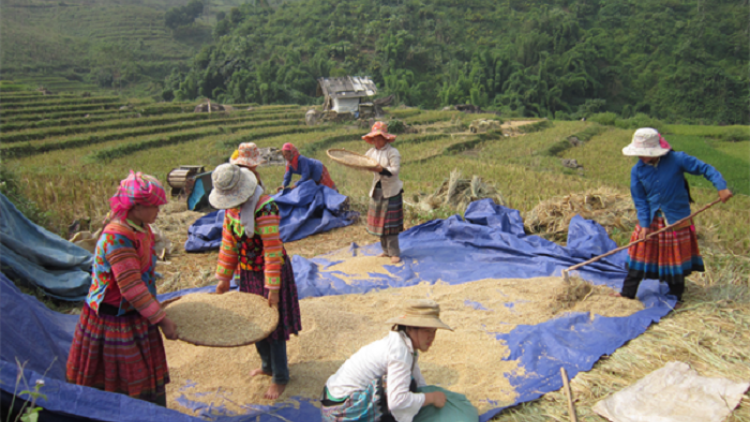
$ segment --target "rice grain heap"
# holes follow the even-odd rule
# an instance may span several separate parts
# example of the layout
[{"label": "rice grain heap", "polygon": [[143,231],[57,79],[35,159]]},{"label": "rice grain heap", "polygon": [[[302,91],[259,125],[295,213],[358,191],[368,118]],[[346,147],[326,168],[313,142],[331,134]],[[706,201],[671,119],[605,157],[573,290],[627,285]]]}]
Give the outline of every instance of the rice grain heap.
[{"label": "rice grain heap", "polygon": [[236,291],[232,291],[223,294],[207,293],[197,293],[186,295],[166,306],[166,313],[177,325],[179,339],[189,343],[203,346],[226,347],[235,347],[251,344],[268,336],[277,326],[279,317],[277,308],[269,307],[266,299],[258,295]]},{"label": "rice grain heap", "polygon": [[[414,286],[373,291],[368,293],[307,298],[300,301],[303,329],[298,336],[293,336],[287,344],[287,350],[291,380],[280,400],[292,406],[299,405],[292,397],[308,398],[316,404],[327,378],[337,370],[345,360],[362,347],[385,336],[390,328],[384,321],[402,312],[404,300],[412,298],[429,298],[439,302],[441,309],[441,319],[453,328],[456,332],[439,332],[431,349],[418,358],[427,383],[465,394],[481,414],[493,408],[509,405],[515,402],[517,394],[507,377],[523,377],[526,370],[515,361],[506,360],[510,350],[495,336],[512,331],[519,324],[537,324],[559,316],[557,295],[564,286],[559,276],[528,279],[488,279],[456,285],[423,283]],[[249,377],[250,370],[260,367],[260,360],[252,346],[236,349],[198,347],[181,342],[165,342],[172,381],[167,387],[168,406],[191,414],[178,400],[205,403],[204,408],[222,409],[228,414],[244,414],[274,402],[262,398],[271,381],[270,377]],[[564,311],[585,312],[607,316],[627,316],[643,308],[641,302],[608,296],[612,289],[594,288],[589,296],[572,299]]]}]

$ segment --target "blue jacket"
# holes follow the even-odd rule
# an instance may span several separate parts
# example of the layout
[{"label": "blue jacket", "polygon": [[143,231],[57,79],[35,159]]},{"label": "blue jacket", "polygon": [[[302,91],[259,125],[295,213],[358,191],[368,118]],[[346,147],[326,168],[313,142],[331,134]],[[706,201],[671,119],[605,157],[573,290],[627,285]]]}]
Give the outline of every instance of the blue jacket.
[{"label": "blue jacket", "polygon": [[646,164],[639,160],[631,172],[631,193],[635,206],[640,227],[648,228],[652,222],[656,213],[660,209],[670,224],[690,215],[690,208],[688,192],[685,186],[684,172],[696,175],[702,175],[714,185],[717,190],[726,189],[727,184],[720,173],[713,167],[683,152],[670,151],[662,157],[656,166]]},{"label": "blue jacket", "polygon": [[320,181],[323,169],[323,164],[318,160],[299,155],[298,160],[297,170],[295,170],[287,163],[287,170],[283,179],[283,187],[287,187],[291,183],[292,174],[300,174],[301,176],[297,184],[299,184],[307,180],[312,180],[317,183]]}]

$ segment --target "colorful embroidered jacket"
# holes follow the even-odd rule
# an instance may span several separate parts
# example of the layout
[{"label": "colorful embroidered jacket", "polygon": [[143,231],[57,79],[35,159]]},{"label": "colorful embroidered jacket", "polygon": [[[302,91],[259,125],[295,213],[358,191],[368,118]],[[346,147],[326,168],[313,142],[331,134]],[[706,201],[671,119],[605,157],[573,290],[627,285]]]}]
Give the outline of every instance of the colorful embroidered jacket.
[{"label": "colorful embroidered jacket", "polygon": [[240,220],[240,208],[226,210],[216,276],[219,280],[226,281],[231,280],[238,266],[240,270],[249,271],[263,271],[265,276],[265,288],[272,290],[280,290],[281,282],[281,269],[287,257],[279,232],[280,214],[277,206],[269,195],[263,195],[259,200],[255,212],[255,234],[247,234]]},{"label": "colorful embroidered jacket", "polygon": [[154,238],[149,226],[142,228],[118,221],[112,221],[105,228],[97,243],[92,274],[92,283],[86,301],[90,308],[98,314],[102,302],[119,308],[119,316],[135,309],[152,324],[158,324],[166,315],[156,298],[155,270],[156,256],[153,250]]}]

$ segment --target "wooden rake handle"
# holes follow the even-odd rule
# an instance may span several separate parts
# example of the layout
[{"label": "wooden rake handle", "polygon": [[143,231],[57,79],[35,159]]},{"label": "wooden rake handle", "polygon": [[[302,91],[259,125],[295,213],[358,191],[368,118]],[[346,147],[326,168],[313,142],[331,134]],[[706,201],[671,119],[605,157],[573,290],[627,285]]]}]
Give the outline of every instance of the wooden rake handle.
[{"label": "wooden rake handle", "polygon": [[644,238],[637,240],[626,245],[622,246],[603,254],[590,259],[586,261],[572,266],[562,271],[563,275],[567,280],[567,273],[589,264],[628,248],[633,245],[640,243],[652,237],[679,225],[693,218],[698,214],[706,210],[722,200],[719,198],[708,204],[686,217],[661,229],[651,233]]}]

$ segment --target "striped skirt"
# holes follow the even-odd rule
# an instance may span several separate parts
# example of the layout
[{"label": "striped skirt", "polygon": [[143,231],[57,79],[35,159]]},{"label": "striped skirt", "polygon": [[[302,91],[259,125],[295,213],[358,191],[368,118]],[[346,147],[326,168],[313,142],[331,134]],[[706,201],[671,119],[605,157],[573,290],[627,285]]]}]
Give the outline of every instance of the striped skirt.
[{"label": "striped skirt", "polygon": [[85,303],[79,321],[76,327],[66,367],[66,382],[123,394],[159,404],[166,405],[166,384],[170,382],[165,351],[161,335],[157,326],[149,324],[148,320],[136,312],[122,316],[98,315]]},{"label": "striped skirt", "polygon": [[[684,278],[694,271],[699,272],[704,271],[704,264],[699,250],[694,226],[692,224],[686,227],[679,228],[673,231],[666,231],[656,236],[629,248],[627,263],[630,276],[641,278],[656,279],[672,284],[684,284]],[[664,228],[666,224],[663,217],[656,217],[652,223],[649,229],[654,231]],[[638,240],[638,230],[635,230],[631,237],[631,242]]]},{"label": "striped skirt", "polygon": [[370,201],[367,217],[367,226],[366,230],[371,234],[379,237],[385,236],[396,235],[404,231],[403,195],[403,191],[391,198],[383,198],[382,193],[382,188],[378,184]]},{"label": "striped skirt", "polygon": [[[291,334],[297,334],[302,329],[301,324],[301,315],[296,284],[294,277],[293,268],[291,262],[291,257],[287,256],[282,267],[281,276],[281,288],[279,294],[279,323],[276,329],[267,337],[272,340],[289,340]],[[268,298],[268,292],[265,288],[265,275],[263,271],[257,271],[239,270],[239,290],[243,292],[255,294]]]},{"label": "striped skirt", "polygon": [[332,189],[337,191],[335,184],[331,178],[329,173],[324,164],[323,167],[321,177],[317,184],[326,186]]}]

